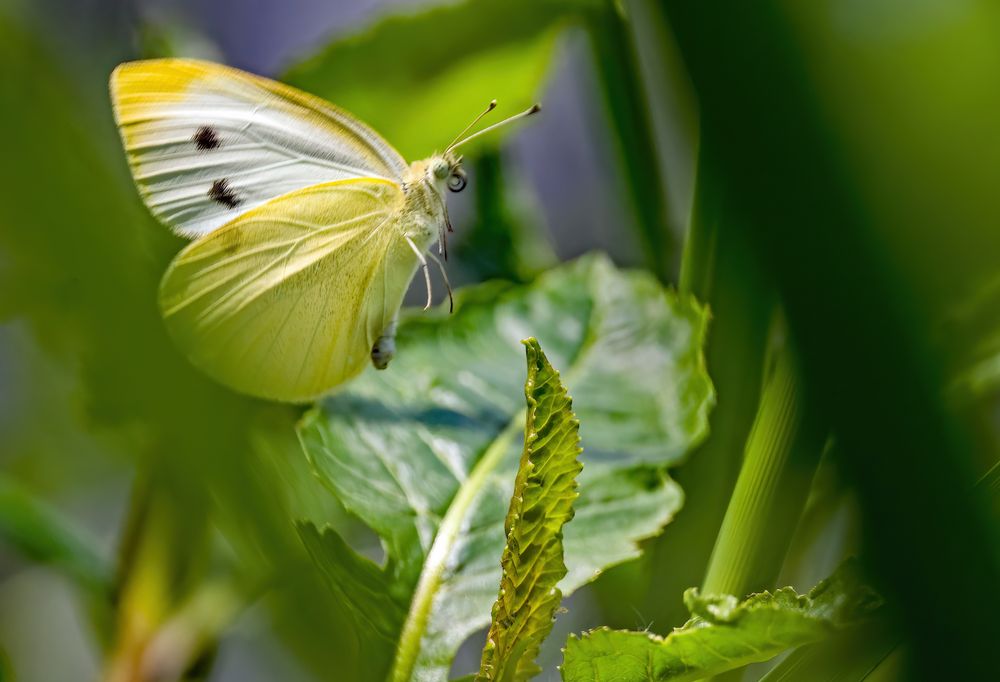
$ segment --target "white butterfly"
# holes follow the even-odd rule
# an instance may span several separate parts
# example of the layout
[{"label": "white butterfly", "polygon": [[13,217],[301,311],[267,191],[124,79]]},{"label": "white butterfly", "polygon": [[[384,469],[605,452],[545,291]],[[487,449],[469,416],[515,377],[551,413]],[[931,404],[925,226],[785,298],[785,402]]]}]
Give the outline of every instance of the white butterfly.
[{"label": "white butterfly", "polygon": [[[431,294],[427,256],[442,265],[428,250],[436,241],[446,258],[446,234],[450,230],[444,188],[459,192],[467,182],[454,148],[498,126],[538,111],[539,106],[452,143],[443,153],[409,164],[373,130],[328,102],[280,83],[217,64],[178,58],[125,63],[114,69],[110,86],[115,115],[136,184],[150,210],[178,234],[195,239],[174,259],[161,282],[160,305],[170,333],[192,362],[218,381],[244,393],[271,399],[299,402],[317,398],[360,372],[369,359],[379,370],[386,367],[394,354],[396,321],[403,297],[418,266],[423,268],[430,306]],[[495,106],[495,102],[461,133],[459,139]]]}]

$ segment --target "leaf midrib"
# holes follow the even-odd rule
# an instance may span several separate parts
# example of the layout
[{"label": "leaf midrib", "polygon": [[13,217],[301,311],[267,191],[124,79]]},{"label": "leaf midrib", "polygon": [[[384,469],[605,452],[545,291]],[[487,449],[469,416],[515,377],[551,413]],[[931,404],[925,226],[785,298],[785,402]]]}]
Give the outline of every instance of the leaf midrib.
[{"label": "leaf midrib", "polygon": [[[467,513],[492,472],[500,462],[515,437],[523,431],[529,408],[523,407],[517,412],[487,448],[465,481],[461,483],[441,522],[421,571],[399,639],[388,680],[392,682],[409,682],[412,678],[434,600],[440,586],[445,567],[461,531]],[[595,342],[594,319],[597,305],[595,295],[587,312],[587,320],[581,342],[569,364],[567,379],[576,375]]]},{"label": "leaf midrib", "polygon": [[[392,682],[410,682],[419,655],[421,643],[448,559],[459,537],[464,519],[472,504],[507,451],[512,440],[524,429],[527,412],[526,406],[514,415],[503,430],[490,444],[454,497],[443,518],[421,571],[401,633],[391,671],[387,679]],[[592,301],[581,344],[571,362],[566,377],[574,377],[591,349],[595,339],[593,324],[595,316],[596,301]]]},{"label": "leaf midrib", "polygon": [[524,428],[526,413],[526,407],[515,415],[504,429],[491,443],[455,496],[444,517],[432,544],[421,572],[401,634],[392,670],[388,678],[394,682],[408,682],[411,678],[435,596],[440,586],[446,563],[459,536],[463,522],[469,509],[490,475],[502,459],[514,437]]}]

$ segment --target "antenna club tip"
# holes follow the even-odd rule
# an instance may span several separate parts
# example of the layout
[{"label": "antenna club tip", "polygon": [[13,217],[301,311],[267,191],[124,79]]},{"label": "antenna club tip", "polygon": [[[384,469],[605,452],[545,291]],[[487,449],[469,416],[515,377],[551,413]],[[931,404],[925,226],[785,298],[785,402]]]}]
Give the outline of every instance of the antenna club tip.
[{"label": "antenna club tip", "polygon": [[534,114],[540,112],[542,108],[542,106],[540,103],[536,103],[530,108],[528,113],[530,114]]},{"label": "antenna club tip", "polygon": [[489,110],[490,110],[494,109],[497,105],[498,102],[497,99],[492,99],[489,104],[488,106]]}]

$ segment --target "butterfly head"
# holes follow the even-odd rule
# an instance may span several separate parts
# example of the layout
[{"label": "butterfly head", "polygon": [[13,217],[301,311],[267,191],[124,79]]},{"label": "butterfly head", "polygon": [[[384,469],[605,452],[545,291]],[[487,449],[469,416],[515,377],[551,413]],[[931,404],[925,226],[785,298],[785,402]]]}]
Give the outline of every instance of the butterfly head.
[{"label": "butterfly head", "polygon": [[447,152],[442,155],[433,157],[428,165],[427,172],[429,181],[438,187],[442,183],[451,192],[460,192],[467,186],[467,178],[465,172],[462,168],[462,157]]},{"label": "butterfly head", "polygon": [[459,146],[494,129],[538,112],[541,107],[537,104],[522,112],[471,134],[466,135],[482,118],[496,107],[496,100],[492,100],[486,109],[469,124],[443,152],[423,161],[415,162],[411,167],[407,182],[414,196],[421,196],[425,202],[428,197],[427,190],[436,201],[430,200],[430,205],[438,204],[440,212],[441,224],[438,236],[439,251],[447,260],[447,233],[453,231],[448,216],[447,205],[444,199],[445,188],[452,192],[460,192],[467,186],[466,175],[462,167],[463,158],[454,151]]},{"label": "butterfly head", "polygon": [[524,111],[471,134],[465,135],[486,115],[496,108],[497,100],[492,100],[486,109],[475,118],[448,146],[442,154],[436,155],[430,159],[427,166],[428,178],[435,187],[439,187],[442,182],[451,192],[459,192],[463,190],[467,183],[466,175],[462,168],[462,157],[455,154],[454,150],[461,145],[494,129],[534,114],[541,110],[540,104],[536,104]]}]

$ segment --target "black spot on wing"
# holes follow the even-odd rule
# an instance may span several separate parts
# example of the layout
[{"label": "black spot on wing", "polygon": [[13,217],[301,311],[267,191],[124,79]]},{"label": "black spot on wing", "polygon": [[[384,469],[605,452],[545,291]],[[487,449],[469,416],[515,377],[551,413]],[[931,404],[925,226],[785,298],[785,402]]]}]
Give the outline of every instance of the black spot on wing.
[{"label": "black spot on wing", "polygon": [[215,180],[207,194],[213,200],[231,209],[239,206],[242,202],[235,194],[226,179]]},{"label": "black spot on wing", "polygon": [[197,130],[192,139],[199,150],[209,150],[218,148],[221,143],[215,129],[210,126],[202,126]]}]

